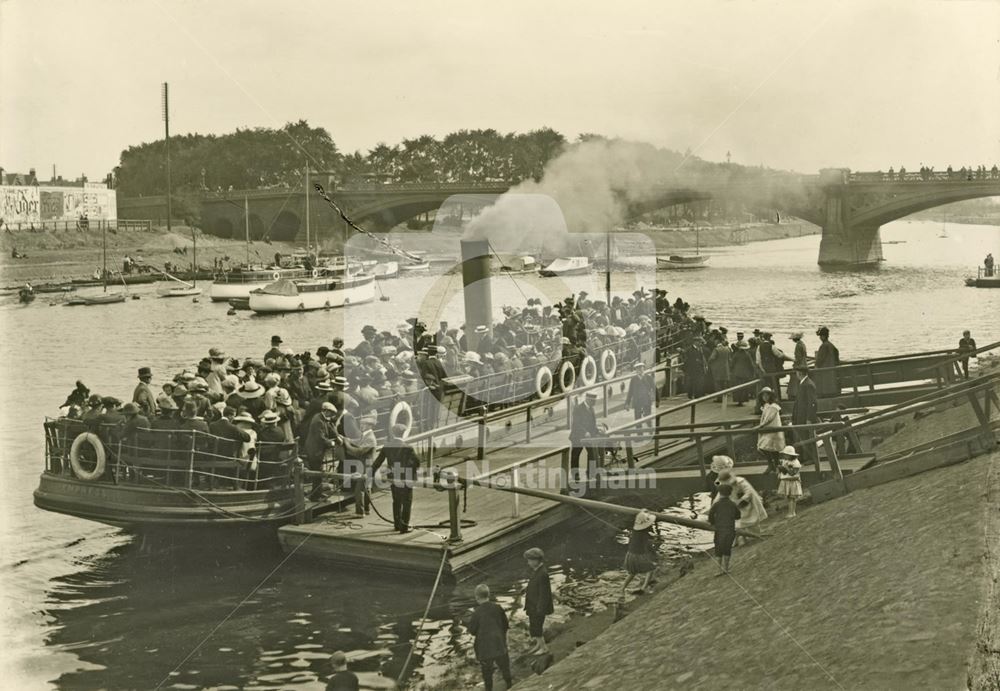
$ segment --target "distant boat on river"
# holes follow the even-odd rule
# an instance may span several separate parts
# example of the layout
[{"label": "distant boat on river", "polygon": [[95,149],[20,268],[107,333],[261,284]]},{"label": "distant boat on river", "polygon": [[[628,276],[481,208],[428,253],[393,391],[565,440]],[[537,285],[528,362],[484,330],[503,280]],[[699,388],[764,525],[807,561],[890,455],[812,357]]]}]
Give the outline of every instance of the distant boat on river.
[{"label": "distant boat on river", "polygon": [[547,277],[588,274],[591,270],[590,258],[583,256],[557,258],[540,270],[541,275]]}]

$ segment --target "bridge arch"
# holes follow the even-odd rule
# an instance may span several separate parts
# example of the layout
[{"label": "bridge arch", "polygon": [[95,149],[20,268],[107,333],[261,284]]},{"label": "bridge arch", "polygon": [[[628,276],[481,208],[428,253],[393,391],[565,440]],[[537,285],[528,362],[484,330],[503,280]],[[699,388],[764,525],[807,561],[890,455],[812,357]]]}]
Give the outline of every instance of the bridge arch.
[{"label": "bridge arch", "polygon": [[234,228],[232,221],[228,218],[224,217],[217,217],[211,221],[209,232],[214,235],[221,238],[228,239],[232,237]]},{"label": "bridge arch", "polygon": [[278,213],[271,225],[269,239],[283,241],[294,241],[299,231],[302,224],[298,214],[286,209]]},{"label": "bridge arch", "polygon": [[987,197],[1000,196],[1000,183],[995,182],[991,185],[975,186],[974,187],[958,186],[952,189],[937,190],[929,195],[897,197],[853,215],[851,220],[858,225],[882,225],[924,210],[960,201]]}]

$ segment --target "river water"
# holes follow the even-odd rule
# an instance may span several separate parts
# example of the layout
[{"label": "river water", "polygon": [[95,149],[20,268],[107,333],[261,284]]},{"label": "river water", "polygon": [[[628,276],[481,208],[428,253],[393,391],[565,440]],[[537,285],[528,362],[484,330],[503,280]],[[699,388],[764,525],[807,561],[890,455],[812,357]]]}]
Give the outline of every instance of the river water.
[{"label": "river water", "polygon": [[[156,299],[154,286],[137,287],[141,300],[97,308],[47,306],[46,295],[24,308],[8,297],[0,307],[0,339],[5,367],[0,438],[3,451],[2,578],[5,683],[22,688],[289,688],[322,688],[328,652],[340,648],[362,658],[354,666],[373,687],[399,672],[430,589],[426,582],[354,573],[319,563],[283,562],[281,552],[267,539],[240,546],[211,544],[146,554],[120,530],[34,509],[31,498],[43,461],[42,419],[53,414],[79,377],[98,393],[129,397],[137,367],[149,364],[157,375],[189,366],[217,345],[238,356],[261,356],[276,332],[297,350],[314,349],[340,333],[353,343],[365,322],[387,329],[417,312],[431,325],[442,317],[456,325],[462,321],[458,277],[422,276],[384,283],[387,301],[337,311],[259,318],[243,313],[228,317],[222,304]],[[803,329],[811,352],[816,347],[815,326],[826,324],[844,359],[952,346],[967,327],[982,345],[1000,339],[1000,291],[966,289],[961,281],[989,250],[1000,254],[1000,228],[952,224],[943,239],[939,223],[901,221],[883,227],[886,263],[872,271],[822,272],[816,265],[818,235],[712,249],[709,270],[655,273],[655,280],[674,298],[680,295],[716,324],[749,331],[756,326],[774,331],[781,345],[791,330]],[[622,532],[598,522],[568,536],[552,536],[547,547],[556,584],[585,584],[620,564],[624,551]],[[422,636],[415,671],[433,683],[448,665],[470,655],[469,637],[456,619],[470,604],[472,583],[443,589]],[[583,276],[560,282],[496,280],[493,306],[522,305],[525,297],[560,297],[570,289],[600,294],[602,278]],[[523,578],[519,559],[512,559],[482,575],[509,605]],[[651,256],[628,259],[614,289],[627,293],[653,279]],[[680,513],[693,516],[704,499],[663,498]],[[681,532],[664,549],[683,549],[700,538]]]}]

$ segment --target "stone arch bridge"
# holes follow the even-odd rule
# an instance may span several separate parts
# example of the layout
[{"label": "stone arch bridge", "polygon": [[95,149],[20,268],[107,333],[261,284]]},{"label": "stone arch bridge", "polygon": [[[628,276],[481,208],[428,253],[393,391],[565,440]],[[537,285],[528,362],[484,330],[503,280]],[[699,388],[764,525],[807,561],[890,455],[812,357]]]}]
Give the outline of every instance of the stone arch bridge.
[{"label": "stone arch bridge", "polygon": [[[962,200],[1000,195],[1000,176],[993,170],[972,176],[947,173],[900,174],[851,172],[848,168],[824,169],[817,175],[777,174],[745,182],[737,181],[683,187],[666,185],[648,192],[636,201],[624,189],[620,194],[629,215],[689,202],[721,197],[779,210],[823,227],[818,260],[821,265],[869,265],[882,260],[880,225],[925,209]],[[489,204],[493,196],[509,191],[510,182],[478,183],[365,183],[326,188],[352,219],[374,230],[386,230],[404,221],[440,207],[450,197],[461,195],[469,210]],[[223,237],[242,237],[248,224],[252,239],[305,240],[305,189],[237,191],[204,196],[201,201],[201,224],[206,231]],[[315,195],[310,198],[310,226],[317,240],[328,242],[347,237],[347,227],[328,204]],[[244,215],[244,198],[250,215]]]}]

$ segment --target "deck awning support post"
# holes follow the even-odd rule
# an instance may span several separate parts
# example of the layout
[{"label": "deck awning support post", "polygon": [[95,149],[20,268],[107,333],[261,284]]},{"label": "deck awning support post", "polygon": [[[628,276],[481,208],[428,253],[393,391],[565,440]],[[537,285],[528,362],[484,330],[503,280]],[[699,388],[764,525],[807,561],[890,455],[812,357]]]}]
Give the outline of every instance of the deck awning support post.
[{"label": "deck awning support post", "polygon": [[440,476],[440,480],[443,486],[447,489],[449,510],[449,520],[450,532],[448,540],[449,544],[454,544],[462,542],[461,527],[459,513],[461,498],[459,493],[461,486],[459,481],[457,472],[452,469],[442,469]]}]

